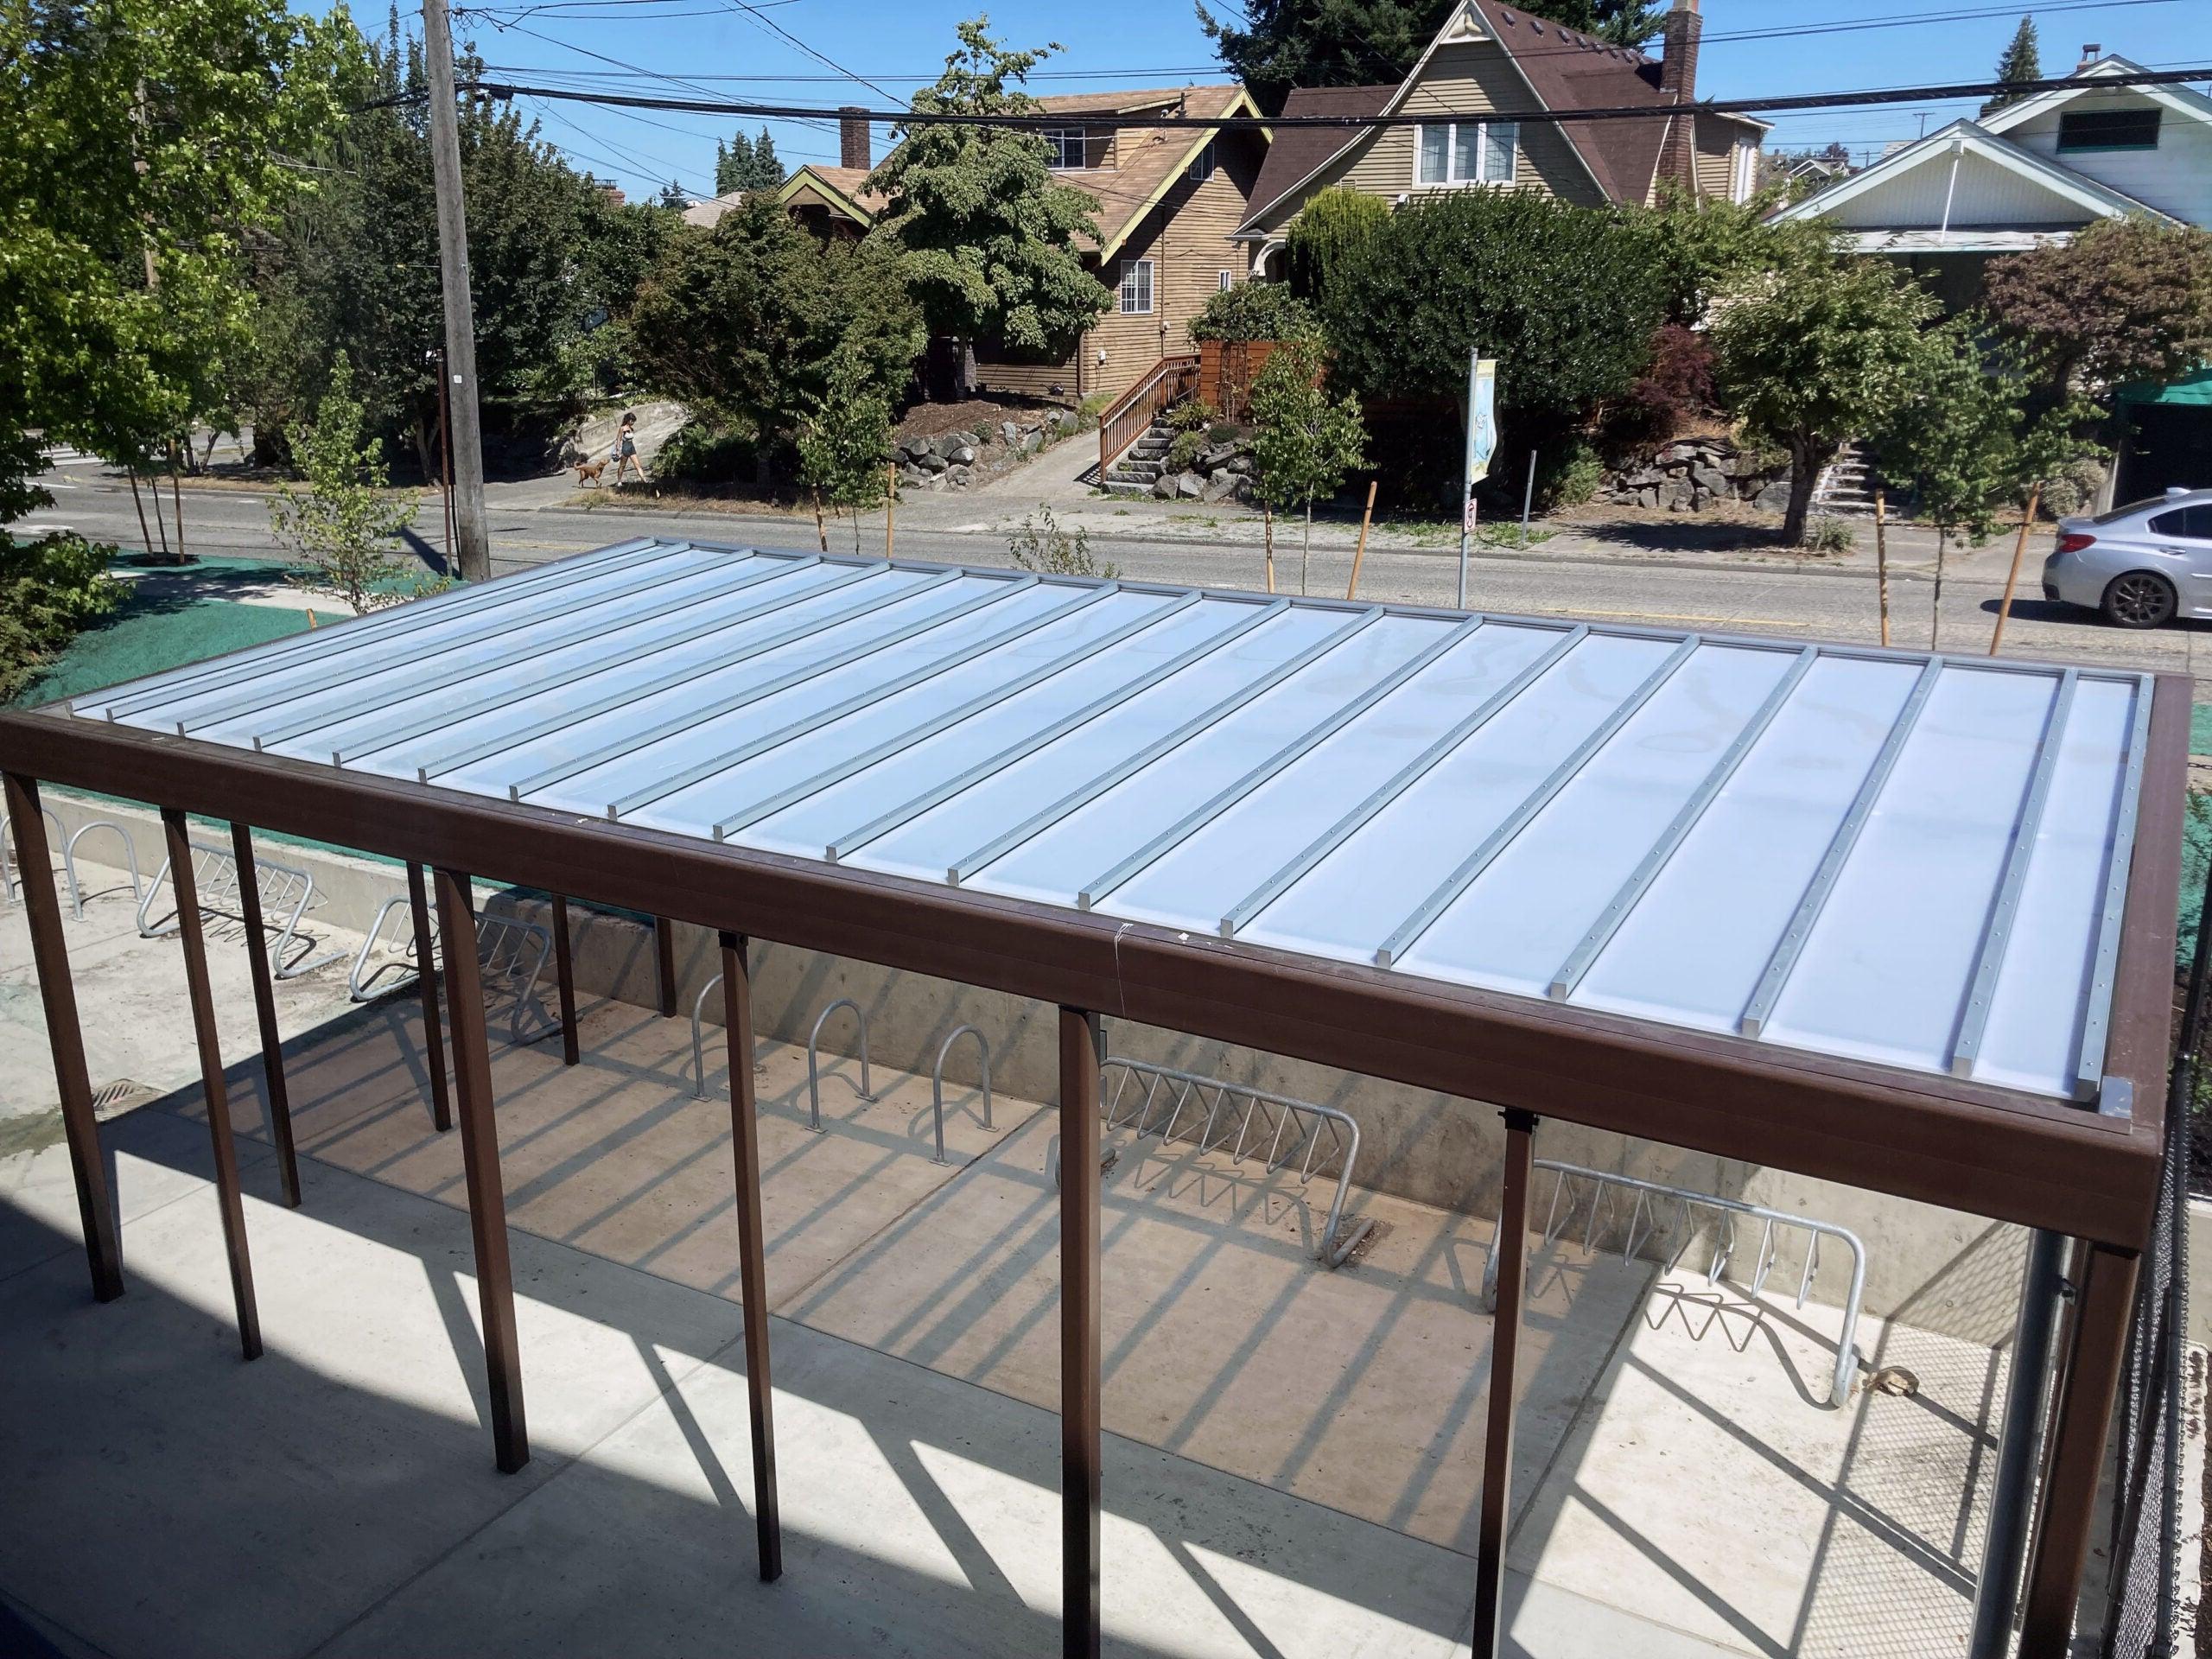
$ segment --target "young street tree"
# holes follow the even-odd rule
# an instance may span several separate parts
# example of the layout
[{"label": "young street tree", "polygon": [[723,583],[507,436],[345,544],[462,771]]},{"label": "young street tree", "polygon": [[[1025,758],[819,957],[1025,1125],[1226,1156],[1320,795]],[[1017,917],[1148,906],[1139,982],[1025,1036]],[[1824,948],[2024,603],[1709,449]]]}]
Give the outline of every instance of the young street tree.
[{"label": "young street tree", "polygon": [[1760,277],[1720,313],[1710,333],[1716,356],[1715,385],[1723,406],[1734,410],[1749,434],[1787,452],[1794,466],[1782,537],[1792,546],[1802,542],[1816,477],[1841,443],[1884,426],[1910,390],[1922,351],[1922,330],[1941,309],[1936,299],[1880,262],[1827,257],[1798,264],[1781,276]]},{"label": "young street tree", "polygon": [[[1993,79],[2007,82],[2025,82],[2042,79],[2037,26],[2032,17],[2023,16],[2012,41],[1996,66]],[[2026,94],[1997,93],[1982,105],[1979,113],[1985,118]]]},{"label": "young street tree", "polygon": [[1319,340],[1308,338],[1287,341],[1272,354],[1255,380],[1251,397],[1255,432],[1253,453],[1258,489],[1266,505],[1279,511],[1301,505],[1304,514],[1300,591],[1306,592],[1313,501],[1333,496],[1351,472],[1364,465],[1366,435],[1357,399],[1351,395],[1332,401],[1319,384],[1324,363]]},{"label": "young street tree", "polygon": [[[905,286],[920,303],[931,331],[960,343],[963,394],[975,384],[974,346],[982,340],[1046,359],[1062,355],[1111,302],[1111,296],[1083,263],[1077,239],[1098,237],[1091,199],[1052,177],[1046,143],[1033,132],[946,124],[909,128],[869,181],[891,199],[867,242],[893,255]],[[1040,106],[1019,87],[1028,73],[1052,51],[1007,51],[977,18],[958,25],[959,45],[936,85],[915,95],[915,111],[944,114],[1031,113]]]},{"label": "young street tree", "polygon": [[380,441],[366,433],[364,407],[353,395],[350,364],[342,351],[333,365],[329,384],[313,425],[296,429],[291,435],[292,451],[307,487],[279,487],[270,508],[278,536],[297,548],[306,563],[292,575],[297,586],[340,598],[357,615],[416,596],[416,592],[394,589],[410,572],[411,567],[392,555],[390,543],[414,518],[413,502],[390,494]]},{"label": "young street tree", "polygon": [[892,411],[889,397],[859,352],[842,348],[833,357],[821,391],[794,431],[800,482],[811,494],[821,551],[829,551],[823,509],[851,512],[855,554],[861,551],[859,512],[882,503],[887,487]]}]

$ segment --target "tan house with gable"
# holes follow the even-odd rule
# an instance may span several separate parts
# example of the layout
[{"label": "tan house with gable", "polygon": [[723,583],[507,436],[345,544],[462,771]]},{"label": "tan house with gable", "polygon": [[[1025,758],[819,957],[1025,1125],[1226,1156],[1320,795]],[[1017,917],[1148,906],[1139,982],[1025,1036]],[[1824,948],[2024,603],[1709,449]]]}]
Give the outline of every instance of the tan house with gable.
[{"label": "tan house with gable", "polygon": [[[1251,117],[1258,112],[1241,86],[1222,85],[1058,95],[1039,100],[1047,113],[1066,116],[1066,124],[1045,130],[1055,175],[1094,199],[1101,239],[1083,251],[1114,299],[1112,306],[1065,358],[1039,363],[982,346],[977,352],[980,390],[1076,402],[1097,393],[1119,394],[1165,355],[1191,350],[1186,327],[1210,296],[1249,274],[1248,251],[1233,236],[1246,215],[1269,144],[1265,130],[1128,126],[1118,118],[1140,116]],[[866,188],[872,169],[867,123],[847,118],[839,166],[810,165],[797,168],[776,196],[804,223],[826,235],[862,235],[885,207],[885,197]],[[687,212],[690,222],[710,226],[728,207],[720,197]]]},{"label": "tan house with gable", "polygon": [[[1442,191],[1480,187],[1534,190],[1585,205],[1653,203],[1669,180],[1702,197],[1742,201],[1754,194],[1767,123],[1707,111],[1666,113],[1694,100],[1701,18],[1696,0],[1679,0],[1665,21],[1664,54],[1656,60],[1491,0],[1462,0],[1402,81],[1394,85],[1293,91],[1283,116],[1437,118],[1358,130],[1286,126],[1279,130],[1238,237],[1251,251],[1256,274],[1273,276],[1288,226],[1317,192],[1342,185],[1398,203]],[[1652,118],[1577,122],[1516,120],[1529,113],[1649,106]]]}]

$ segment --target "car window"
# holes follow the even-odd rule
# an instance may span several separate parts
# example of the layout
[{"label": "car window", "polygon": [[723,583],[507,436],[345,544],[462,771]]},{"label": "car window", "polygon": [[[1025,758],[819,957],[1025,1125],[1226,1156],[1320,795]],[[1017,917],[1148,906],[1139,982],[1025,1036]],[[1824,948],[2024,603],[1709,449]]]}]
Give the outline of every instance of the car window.
[{"label": "car window", "polygon": [[2115,507],[2104,513],[2093,517],[2088,522],[2101,526],[2112,524],[2164,504],[2167,498],[2161,496],[2144,499]]},{"label": "car window", "polygon": [[2157,535],[2212,542],[2212,503],[2178,509],[2153,517],[2148,522],[2148,528]]}]

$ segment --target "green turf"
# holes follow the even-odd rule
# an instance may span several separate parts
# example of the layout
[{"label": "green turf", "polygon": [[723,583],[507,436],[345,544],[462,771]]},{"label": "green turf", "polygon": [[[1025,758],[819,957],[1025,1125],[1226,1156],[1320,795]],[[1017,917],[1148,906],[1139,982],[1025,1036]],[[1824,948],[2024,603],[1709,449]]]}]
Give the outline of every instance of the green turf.
[{"label": "green turf", "polygon": [[26,690],[20,701],[25,706],[80,696],[111,685],[162,672],[221,654],[307,631],[307,613],[289,607],[245,604],[222,599],[199,599],[180,607],[127,605],[106,622],[80,635]]}]

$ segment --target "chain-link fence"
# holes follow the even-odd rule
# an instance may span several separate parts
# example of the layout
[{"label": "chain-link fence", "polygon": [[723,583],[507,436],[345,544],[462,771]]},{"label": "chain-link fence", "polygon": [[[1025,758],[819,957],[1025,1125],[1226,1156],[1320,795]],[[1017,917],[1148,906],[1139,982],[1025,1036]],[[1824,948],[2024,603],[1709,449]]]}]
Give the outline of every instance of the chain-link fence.
[{"label": "chain-link fence", "polygon": [[2165,1157],[2152,1242],[2143,1260],[2120,1402],[2111,1552],[2110,1605],[2106,1623],[2103,1659],[2171,1659],[2176,1653],[2177,1580],[2182,1481],[2182,1378],[2186,1327],[2187,1211],[2191,1128],[2202,1079],[2205,1079],[2208,950],[2212,905],[2198,920],[2197,937],[2168,1096]]}]

